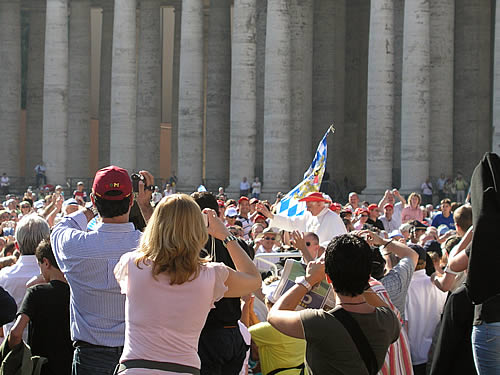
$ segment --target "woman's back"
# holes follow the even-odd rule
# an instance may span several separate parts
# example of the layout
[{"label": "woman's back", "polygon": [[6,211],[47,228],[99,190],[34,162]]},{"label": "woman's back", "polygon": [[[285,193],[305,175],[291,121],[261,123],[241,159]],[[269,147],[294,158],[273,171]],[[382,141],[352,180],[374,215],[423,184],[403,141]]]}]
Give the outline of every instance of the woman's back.
[{"label": "woman's back", "polygon": [[[121,360],[140,359],[177,363],[199,368],[200,362],[197,352],[199,335],[208,314],[216,301],[222,298],[227,288],[224,283],[228,276],[228,269],[221,263],[207,263],[201,266],[199,274],[194,280],[179,284],[170,285],[170,278],[166,273],[162,273],[153,278],[152,263],[147,260],[147,264],[139,263],[140,269],[135,263],[135,259],[142,255],[138,251],[123,255],[115,270],[115,275],[120,284],[122,292],[127,295],[126,306],[126,326],[124,350]],[[127,374],[139,373],[144,370],[126,370]],[[149,369],[150,374],[155,373]]]}]

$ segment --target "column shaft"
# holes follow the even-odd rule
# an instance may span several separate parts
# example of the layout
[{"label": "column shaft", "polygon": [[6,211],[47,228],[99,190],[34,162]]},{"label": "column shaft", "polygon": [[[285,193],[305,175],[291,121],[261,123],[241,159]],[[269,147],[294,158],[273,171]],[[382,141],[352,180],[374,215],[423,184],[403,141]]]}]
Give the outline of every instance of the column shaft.
[{"label": "column shaft", "polygon": [[456,0],[455,5],[456,9],[455,32],[457,36],[455,42],[454,128],[453,135],[453,144],[460,148],[453,153],[454,163],[454,171],[461,171],[468,180],[475,167],[486,151],[490,151],[492,142],[491,111],[492,102],[491,95],[493,78],[491,69],[493,65],[492,55],[491,5],[491,1],[474,1]]},{"label": "column shaft", "polygon": [[131,172],[136,169],[136,89],[137,85],[136,46],[136,0],[115,0],[114,13],[113,42],[112,70],[111,75],[111,119],[110,142],[110,163],[126,169]]},{"label": "column shaft", "polygon": [[99,160],[98,164],[100,168],[110,165],[110,135],[111,113],[111,71],[112,67],[113,41],[114,5],[112,0],[109,2],[104,2],[102,6],[102,21],[101,44],[100,78],[99,111]]},{"label": "column shaft", "polygon": [[192,191],[202,180],[203,149],[203,33],[203,23],[204,19],[202,2],[198,0],[183,0],[182,7],[181,42],[179,83],[178,147],[178,191]]},{"label": "column shaft", "polygon": [[435,182],[443,172],[447,176],[451,176],[453,171],[453,120],[454,58],[454,30],[455,0],[431,0],[430,5],[430,93],[431,112],[430,123],[430,145],[429,149],[430,167],[430,178]]},{"label": "column shaft", "polygon": [[90,157],[89,153],[90,145],[90,35],[90,0],[71,0],[69,44],[69,82],[68,115],[67,166],[67,171],[68,177],[88,177],[90,173]]},{"label": "column shaft", "polygon": [[137,161],[136,166],[138,170],[145,169],[157,177],[159,173],[160,155],[160,133],[161,111],[161,44],[160,5],[159,0],[142,0],[140,4],[140,22],[138,76],[137,115]]},{"label": "column shaft", "polygon": [[289,162],[290,124],[290,69],[291,65],[290,56],[290,0],[268,0],[266,42],[265,73],[264,122],[264,178],[263,185],[265,193],[274,193],[278,191],[287,191],[290,187],[290,166]]},{"label": "column shaft", "polygon": [[208,186],[215,190],[219,186],[227,186],[229,177],[229,164],[230,112],[231,68],[231,37],[230,0],[211,0],[209,12],[207,63],[208,63],[207,86],[206,129],[206,177]]},{"label": "column shaft", "polygon": [[25,173],[27,178],[32,179],[35,166],[42,161],[42,137],[43,107],[44,69],[45,21],[46,4],[37,0],[33,0],[30,5],[29,20],[30,24],[29,33],[29,42],[27,76],[26,89],[27,87],[27,97],[26,104],[27,114],[26,127],[25,150]]},{"label": "column shaft", "polygon": [[264,94],[265,72],[266,31],[267,15],[267,0],[257,0],[256,11],[256,136],[255,175],[262,179],[263,173],[263,155],[264,146],[263,135],[264,113]]},{"label": "column shaft", "polygon": [[230,187],[228,191],[239,192],[239,184],[243,177],[247,177],[251,180],[255,172],[256,128],[256,4],[257,0],[236,0],[234,4],[233,19],[231,95],[231,120],[230,163]]},{"label": "column shaft", "polygon": [[11,176],[18,176],[20,164],[19,159],[19,137],[20,115],[21,79],[21,33],[20,0],[8,0],[0,2],[0,76],[2,81],[0,92],[0,129],[3,139],[5,140],[0,148],[0,166],[1,170]]},{"label": "column shaft", "polygon": [[420,186],[429,175],[429,132],[430,110],[429,96],[430,82],[430,56],[429,35],[430,5],[428,0],[417,0],[405,2],[404,31],[403,70],[401,128],[401,158],[402,192],[420,191]]},{"label": "column shaft", "polygon": [[371,1],[368,62],[367,128],[367,141],[366,188],[363,194],[383,194],[384,190],[392,187],[393,140],[394,116],[393,108],[394,94],[394,7],[393,0]]},{"label": "column shaft", "polygon": [[291,48],[291,98],[290,145],[289,149],[290,155],[290,180],[292,186],[303,180],[303,174],[310,164],[312,159],[312,67],[313,45],[313,0],[291,0],[291,22],[290,26]]},{"label": "column shaft", "polygon": [[43,123],[43,160],[46,166],[47,182],[51,184],[60,184],[65,182],[67,176],[66,172],[68,112],[68,0],[47,0],[45,43]]},{"label": "column shaft", "polygon": [[175,8],[174,42],[173,68],[172,101],[172,121],[171,144],[171,166],[172,174],[175,175],[178,168],[178,126],[179,104],[179,90],[180,54],[181,28],[182,16],[181,4],[180,0],[178,4]]}]

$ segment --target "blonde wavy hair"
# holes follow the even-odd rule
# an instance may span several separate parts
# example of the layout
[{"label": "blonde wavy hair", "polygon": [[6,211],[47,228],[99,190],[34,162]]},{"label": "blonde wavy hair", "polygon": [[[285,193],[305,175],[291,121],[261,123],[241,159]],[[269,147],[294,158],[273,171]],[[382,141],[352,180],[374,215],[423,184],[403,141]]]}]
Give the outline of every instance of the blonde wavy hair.
[{"label": "blonde wavy hair", "polygon": [[183,283],[195,279],[199,274],[200,266],[209,260],[200,257],[200,252],[208,240],[208,233],[199,207],[193,198],[184,194],[175,194],[162,199],[155,208],[141,239],[138,251],[143,254],[134,261],[140,269],[140,264],[151,265],[154,278],[161,273],[168,273],[171,285]]}]

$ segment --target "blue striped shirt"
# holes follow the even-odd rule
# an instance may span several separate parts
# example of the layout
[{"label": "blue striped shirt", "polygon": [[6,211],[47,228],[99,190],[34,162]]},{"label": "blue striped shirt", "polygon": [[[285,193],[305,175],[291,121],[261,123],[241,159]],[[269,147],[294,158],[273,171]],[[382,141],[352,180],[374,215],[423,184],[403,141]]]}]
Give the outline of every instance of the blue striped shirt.
[{"label": "blue striped shirt", "polygon": [[57,262],[61,270],[65,275],[71,289],[70,310],[71,337],[73,341],[81,340],[92,344],[112,347],[123,346],[125,333],[125,296],[120,293],[120,289],[113,272],[115,266],[123,254],[133,250],[138,246],[141,232],[134,229],[133,223],[115,224],[102,223],[95,231],[86,232],[87,220],[84,212],[77,212],[62,219],[60,223],[52,229],[51,240]]}]

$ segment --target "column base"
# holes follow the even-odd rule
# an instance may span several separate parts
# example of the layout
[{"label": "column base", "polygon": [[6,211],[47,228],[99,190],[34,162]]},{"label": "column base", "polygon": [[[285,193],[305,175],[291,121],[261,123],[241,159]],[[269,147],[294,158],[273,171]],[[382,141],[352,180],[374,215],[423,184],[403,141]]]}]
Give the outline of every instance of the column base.
[{"label": "column base", "polygon": [[365,188],[359,195],[360,200],[363,201],[367,201],[371,204],[373,203],[378,204],[378,203],[383,197],[387,189],[377,188]]}]

